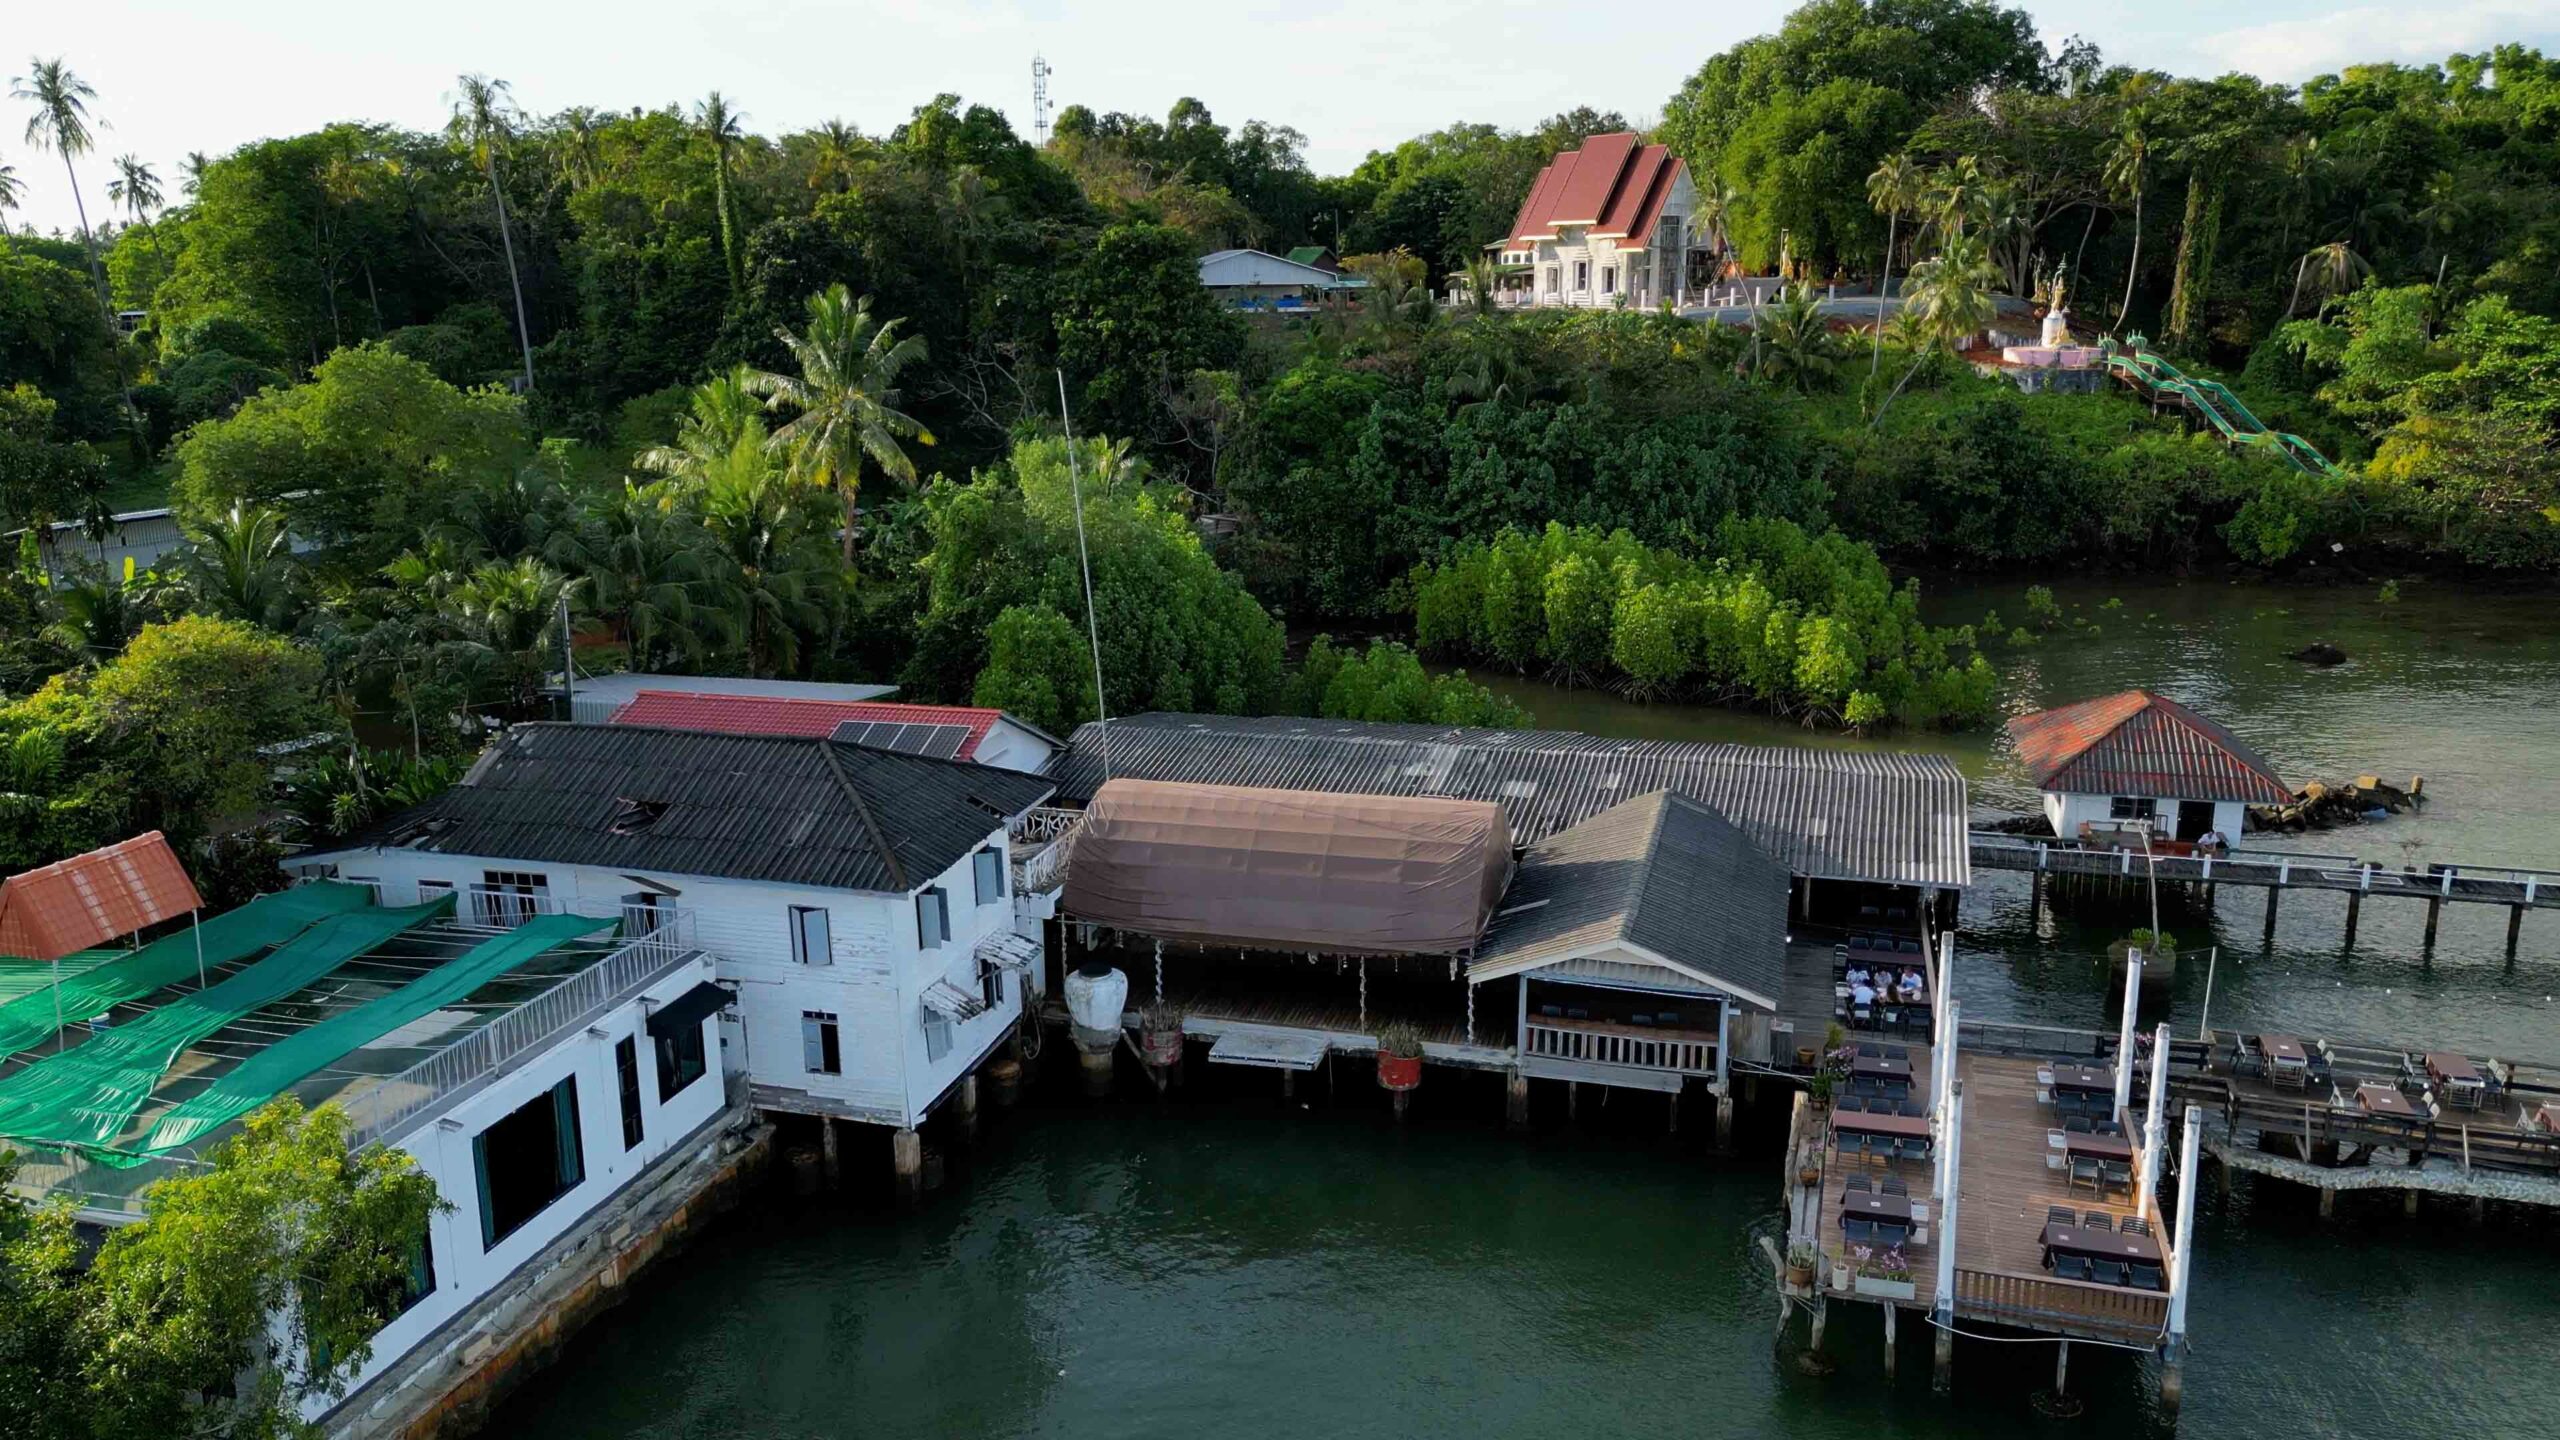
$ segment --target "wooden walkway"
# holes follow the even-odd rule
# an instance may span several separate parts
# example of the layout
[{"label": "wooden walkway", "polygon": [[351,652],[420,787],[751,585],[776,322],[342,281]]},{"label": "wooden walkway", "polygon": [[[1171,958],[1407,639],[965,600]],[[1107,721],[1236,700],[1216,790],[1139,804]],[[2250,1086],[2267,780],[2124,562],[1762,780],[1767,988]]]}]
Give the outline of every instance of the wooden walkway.
[{"label": "wooden walkway", "polygon": [[[1938,1248],[1944,1241],[1933,1206],[1936,1161],[1885,1160],[1839,1153],[1831,1120],[1838,1117],[1825,1111],[1817,1128],[1820,1159],[1819,1204],[1813,1210],[1812,1238],[1818,1252],[1815,1287],[1826,1295],[1847,1299],[1885,1299],[1859,1291],[1855,1271],[1859,1263],[1842,1228],[1849,1176],[1862,1176],[1877,1189],[1887,1177],[1899,1180],[1909,1191],[1915,1230],[1903,1253],[1912,1273],[1914,1292],[1907,1300],[1897,1297],[1886,1301],[1926,1309],[1935,1302]],[[1913,1074],[1910,1099],[1927,1111],[1933,1102],[1929,1081],[1935,1069],[1927,1043],[1859,1036],[1866,1043],[1907,1045]],[[1853,1272],[1847,1289],[1834,1287],[1833,1263],[1846,1258]]]},{"label": "wooden walkway", "polygon": [[2156,879],[2184,883],[2317,890],[2445,902],[2479,903],[2535,909],[2560,909],[2560,872],[2437,863],[2411,869],[2336,856],[2236,850],[2222,856],[2146,856],[2136,851],[2087,847],[2072,842],[1978,831],[1970,835],[1970,861],[1975,868],[2101,878]]}]

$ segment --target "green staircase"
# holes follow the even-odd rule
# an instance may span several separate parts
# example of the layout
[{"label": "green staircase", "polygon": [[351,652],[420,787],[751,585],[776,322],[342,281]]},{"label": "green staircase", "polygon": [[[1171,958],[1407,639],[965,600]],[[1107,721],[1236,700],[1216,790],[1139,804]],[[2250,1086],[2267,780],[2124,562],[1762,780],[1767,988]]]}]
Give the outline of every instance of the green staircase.
[{"label": "green staircase", "polygon": [[2302,436],[2270,430],[2234,393],[2217,381],[2185,375],[2167,360],[2140,348],[2140,337],[2135,337],[2132,349],[2107,351],[2107,368],[2154,400],[2170,399],[2182,404],[2193,416],[2216,431],[2228,444],[2268,452],[2304,473],[2340,479],[2344,475]]}]

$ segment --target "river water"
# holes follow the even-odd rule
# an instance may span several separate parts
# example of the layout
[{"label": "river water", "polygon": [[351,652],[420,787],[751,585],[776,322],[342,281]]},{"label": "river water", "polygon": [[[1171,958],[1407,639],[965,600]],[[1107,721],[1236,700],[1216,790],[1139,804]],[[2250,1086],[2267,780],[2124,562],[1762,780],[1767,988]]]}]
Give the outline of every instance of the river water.
[{"label": "river water", "polygon": [[[1772,1343],[1776,1303],[1758,1238],[1779,1233],[1776,1173],[1767,1160],[1716,1161],[1627,1108],[1525,1138],[1498,1134],[1498,1092],[1436,1077],[1400,1129],[1363,1085],[1331,1103],[1284,1104],[1253,1076],[1206,1076],[1168,1105],[1130,1095],[1090,1104],[1049,1088],[1001,1121],[920,1214],[775,1201],[732,1220],[656,1273],[491,1421],[507,1437],[1330,1437],[1913,1437],[2161,1434],[2151,1363],[2075,1346],[2070,1387],[2090,1408],[2068,1424],[2034,1419],[2027,1396],[2051,1383],[2051,1346],[1962,1342],[1951,1398],[1929,1392],[1927,1335],[1904,1329],[1899,1382],[1883,1381],[1880,1327],[1870,1306],[1834,1314],[1835,1375],[1813,1379]],[[2435,800],[2422,817],[2302,839],[2299,849],[2560,867],[2560,652],[2549,600],[2411,592],[2389,607],[2363,592],[2114,585],[2056,588],[2100,629],[2007,655],[2016,710],[2142,683],[2194,703],[2264,749],[2288,777],[2424,774]],[[2336,1220],[2315,1222],[2308,1193],[2243,1181],[2202,1206],[2183,1434],[2500,1438],[2554,1433],[2560,1265],[2546,1222],[2500,1217],[2475,1230],[2450,1209],[2404,1221],[2395,1202],[2342,1197]],[[2505,958],[2503,912],[2449,908],[2433,955],[2419,954],[2419,906],[2370,902],[2353,952],[2338,945],[2341,900],[2289,896],[2273,944],[2260,943],[2262,900],[2225,896],[2219,914],[2170,921],[2190,955],[2221,945],[2213,1016],[2346,1037],[2424,1040],[2560,1059],[2560,916],[2528,917],[2518,958]],[[2024,882],[1988,876],[1965,904],[1960,979],[1969,1013],[2103,1025],[2104,977],[2088,957],[2120,924],[2028,917]],[[1508,684],[1546,724],[1616,733],[1826,743],[1791,727]],[[1982,736],[1896,740],[1955,753],[1986,808],[2029,806],[2022,776]],[[2021,608],[2016,589],[1940,591],[1930,607],[1948,621]],[[2185,965],[2167,1009],[2182,1028],[2197,1023],[2206,967]],[[2352,664],[2316,672],[2280,658],[2313,637],[2344,645]]]}]

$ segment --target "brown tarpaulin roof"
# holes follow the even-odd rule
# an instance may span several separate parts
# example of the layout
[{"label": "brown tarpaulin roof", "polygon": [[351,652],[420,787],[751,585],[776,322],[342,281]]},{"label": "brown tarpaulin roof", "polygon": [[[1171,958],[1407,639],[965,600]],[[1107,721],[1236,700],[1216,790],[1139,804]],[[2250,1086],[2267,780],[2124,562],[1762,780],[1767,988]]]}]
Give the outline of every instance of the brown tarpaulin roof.
[{"label": "brown tarpaulin roof", "polygon": [[0,881],[0,954],[48,961],[91,948],[202,906],[194,885],[159,831],[154,831]]},{"label": "brown tarpaulin roof", "polygon": [[1506,822],[1493,803],[1116,779],[1097,790],[1070,842],[1064,908],[1077,919],[1163,938],[1337,954],[1455,954],[1473,947],[1508,881],[1511,846]]}]

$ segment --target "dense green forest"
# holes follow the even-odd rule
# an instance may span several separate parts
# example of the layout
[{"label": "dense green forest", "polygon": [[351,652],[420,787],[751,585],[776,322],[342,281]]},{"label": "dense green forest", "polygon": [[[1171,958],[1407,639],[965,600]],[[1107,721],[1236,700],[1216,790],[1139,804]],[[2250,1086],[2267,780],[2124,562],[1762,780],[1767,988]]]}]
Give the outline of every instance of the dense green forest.
[{"label": "dense green forest", "polygon": [[[377,751],[309,768],[287,825],[320,834],[429,788],[489,717],[532,716],[566,638],[595,665],[898,681],[910,698],[995,702],[1060,727],[1095,709],[1072,496],[1082,491],[1107,704],[1504,724],[1527,718],[1426,656],[1855,726],[1976,724],[1995,709],[2000,636],[1927,623],[1901,571],[2086,566],[2549,572],[2560,548],[2560,68],[2529,49],[2355,69],[2296,87],[2135,71],[2038,35],[2024,12],[1965,0],[1814,0],[1769,34],[1708,58],[1675,95],[1593,97],[1661,117],[1742,268],[1803,283],[1746,330],[1639,312],[1513,313],[1433,300],[1499,236],[1546,159],[1625,118],[1585,106],[1526,131],[1458,123],[1320,177],[1285,124],[1225,124],[1188,99],[1160,118],[1069,107],[1037,147],[991,109],[943,96],[883,135],[836,124],[765,136],[738,99],[528,116],[500,82],[462,76],[441,132],[344,122],[156,170],[125,156],[84,234],[0,236],[0,530],[23,530],[0,592],[0,862],[34,863],[147,823],[195,840],[260,807],[259,748],[354,726]],[[2050,296],[2057,272],[2084,329],[2136,333],[2340,461],[2333,477],[2228,448],[2123,395],[2022,395],[1957,358],[2001,294]],[[1372,284],[1358,306],[1251,322],[1213,302],[1194,271],[1208,249],[1335,242]],[[12,88],[25,139],[0,156],[0,211],[102,143],[112,106],[63,62],[34,62]],[[108,511],[173,502],[190,541],[157,572],[109,574],[82,558]],[[1841,330],[1812,304],[1813,286],[1882,274],[1910,301],[1880,334]],[[1362,645],[1293,643],[1321,628],[1357,631]]]}]

